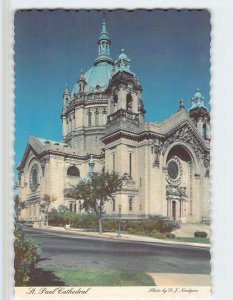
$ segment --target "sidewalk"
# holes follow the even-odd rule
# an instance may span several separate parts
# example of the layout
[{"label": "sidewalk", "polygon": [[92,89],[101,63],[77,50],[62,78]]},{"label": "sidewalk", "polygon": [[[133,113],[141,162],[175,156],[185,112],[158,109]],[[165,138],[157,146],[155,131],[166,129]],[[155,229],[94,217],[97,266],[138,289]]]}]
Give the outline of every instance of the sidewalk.
[{"label": "sidewalk", "polygon": [[50,226],[46,227],[42,227],[37,229],[46,230],[52,230],[60,232],[65,232],[74,233],[72,234],[78,233],[79,235],[88,236],[99,238],[103,238],[120,240],[131,241],[154,243],[160,244],[175,245],[191,246],[194,247],[205,248],[209,249],[211,245],[207,244],[197,243],[181,242],[170,240],[157,239],[150,237],[134,235],[126,234],[120,234],[120,236],[119,237],[117,233],[109,232],[105,232],[102,234],[97,233],[99,232],[92,232],[84,231],[84,229],[80,229],[72,228],[70,230],[66,230],[62,227],[56,227]]},{"label": "sidewalk", "polygon": [[151,276],[156,284],[156,286],[211,286],[211,276],[209,275],[195,274],[186,274],[166,273],[146,273]]}]

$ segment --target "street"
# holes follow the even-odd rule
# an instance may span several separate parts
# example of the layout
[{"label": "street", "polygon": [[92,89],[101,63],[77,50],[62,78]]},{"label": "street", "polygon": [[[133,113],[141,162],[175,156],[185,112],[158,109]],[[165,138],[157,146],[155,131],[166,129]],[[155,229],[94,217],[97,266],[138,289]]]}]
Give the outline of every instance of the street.
[{"label": "street", "polygon": [[109,270],[122,270],[135,272],[158,273],[210,274],[210,254],[208,249],[200,248],[196,248],[188,246],[168,245],[153,243],[116,240],[83,236],[77,234],[73,235],[66,232],[56,232],[28,228],[24,230],[26,239],[33,239],[41,243],[42,250],[38,267],[54,267],[71,268]]}]

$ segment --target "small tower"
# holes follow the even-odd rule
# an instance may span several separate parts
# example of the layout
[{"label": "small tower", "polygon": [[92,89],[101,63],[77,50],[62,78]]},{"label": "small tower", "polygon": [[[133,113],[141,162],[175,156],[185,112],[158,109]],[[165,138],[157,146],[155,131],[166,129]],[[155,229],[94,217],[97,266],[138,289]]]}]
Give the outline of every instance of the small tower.
[{"label": "small tower", "polygon": [[210,139],[210,116],[208,110],[204,105],[204,98],[201,94],[200,90],[198,88],[193,98],[191,100],[192,104],[191,108],[189,110],[189,114],[191,118],[194,122],[200,134],[203,138],[203,139],[208,140]]},{"label": "small tower", "polygon": [[64,107],[67,106],[68,102],[70,101],[71,97],[68,87],[67,83],[66,86],[65,90],[63,94],[63,98],[64,102],[63,101]]},{"label": "small tower", "polygon": [[115,63],[115,73],[119,71],[123,72],[124,71],[128,72],[134,75],[135,74],[130,71],[131,60],[127,57],[127,56],[124,49],[121,49],[121,53]]},{"label": "small tower", "polygon": [[144,111],[143,102],[141,96],[142,89],[140,85],[139,81],[135,74],[130,70],[131,60],[127,56],[123,48],[118,58],[115,62],[113,74],[108,87],[108,91],[111,96],[110,107],[110,112],[109,121],[119,119],[124,119],[134,123],[143,122],[145,110]]},{"label": "small tower", "polygon": [[110,49],[111,41],[108,33],[106,27],[106,20],[107,19],[103,18],[102,23],[102,30],[98,41],[99,49],[99,56],[101,55],[105,55],[110,56]]},{"label": "small tower", "polygon": [[80,76],[78,80],[78,83],[79,93],[84,93],[85,91],[86,83],[87,85],[84,75],[82,68],[80,71]]},{"label": "small tower", "polygon": [[106,20],[104,17],[102,20],[102,29],[97,43],[98,45],[98,56],[95,61],[95,65],[102,62],[107,62],[113,65],[114,63],[111,57],[110,56],[110,52],[111,40],[109,35],[107,31],[106,24]]}]

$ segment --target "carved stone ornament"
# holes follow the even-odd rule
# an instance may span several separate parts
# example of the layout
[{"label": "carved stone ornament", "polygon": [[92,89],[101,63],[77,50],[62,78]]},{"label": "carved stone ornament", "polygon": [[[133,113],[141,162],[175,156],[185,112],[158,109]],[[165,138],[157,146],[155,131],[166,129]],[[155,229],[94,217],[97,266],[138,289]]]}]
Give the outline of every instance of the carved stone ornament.
[{"label": "carved stone ornament", "polygon": [[205,154],[204,157],[204,166],[207,168],[209,168],[210,162],[210,155],[209,154]]},{"label": "carved stone ornament", "polygon": [[204,165],[206,169],[206,176],[209,176],[210,168],[210,157],[209,153],[207,154],[205,154],[204,157]]},{"label": "carved stone ornament", "polygon": [[166,185],[166,193],[168,200],[170,195],[171,198],[172,197],[186,198],[187,198],[187,189],[186,187],[176,186],[169,184],[170,185]]},{"label": "carved stone ornament", "polygon": [[124,173],[123,177],[124,179],[123,178],[123,182],[122,186],[125,187],[131,186],[135,184],[135,182],[132,178],[128,173]]},{"label": "carved stone ornament", "polygon": [[40,161],[42,170],[42,174],[44,177],[45,171],[45,166],[49,159],[45,157],[43,157],[43,159],[42,157]]},{"label": "carved stone ornament", "polygon": [[172,185],[176,186],[180,184],[181,182],[183,172],[181,163],[178,157],[174,156],[168,161],[167,166],[167,171],[166,178],[167,182],[171,184]]},{"label": "carved stone ornament", "polygon": [[160,166],[160,161],[159,157],[160,159],[161,149],[162,151],[161,141],[157,139],[155,140],[154,141],[152,147],[152,154],[154,154],[154,158],[153,167],[155,167],[159,168]]},{"label": "carved stone ornament", "polygon": [[163,152],[164,154],[166,150],[169,145],[176,141],[182,141],[188,144],[192,147],[194,151],[197,156],[197,158],[201,158],[202,153],[201,152],[199,144],[198,145],[199,141],[196,139],[195,138],[191,128],[188,126],[184,126],[168,137],[164,143],[163,148]]},{"label": "carved stone ornament", "polygon": [[19,171],[18,175],[19,181],[19,186],[21,184],[21,180],[23,172],[24,171]]}]

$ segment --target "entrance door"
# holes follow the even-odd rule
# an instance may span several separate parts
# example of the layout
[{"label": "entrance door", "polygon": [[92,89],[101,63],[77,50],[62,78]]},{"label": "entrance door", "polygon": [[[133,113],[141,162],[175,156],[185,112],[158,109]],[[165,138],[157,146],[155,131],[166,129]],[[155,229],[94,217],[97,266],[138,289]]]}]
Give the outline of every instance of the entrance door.
[{"label": "entrance door", "polygon": [[175,221],[176,219],[176,201],[172,201],[172,216]]}]

